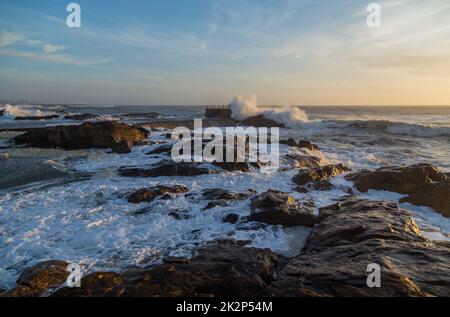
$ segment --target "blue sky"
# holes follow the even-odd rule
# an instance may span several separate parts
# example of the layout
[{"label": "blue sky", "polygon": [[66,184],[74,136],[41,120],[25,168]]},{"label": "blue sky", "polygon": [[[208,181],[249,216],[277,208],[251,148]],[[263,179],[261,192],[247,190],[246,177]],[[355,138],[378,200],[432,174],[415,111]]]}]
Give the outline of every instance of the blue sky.
[{"label": "blue sky", "polygon": [[1,0],[0,8],[0,99],[15,99],[53,103],[128,104],[216,104],[229,102],[234,95],[257,96],[261,104],[336,105],[419,104],[450,104],[450,2],[446,0],[386,0],[377,2],[382,6],[382,24],[380,29],[369,29],[366,25],[366,7],[372,1],[354,0],[330,1],[304,0],[174,0],[164,1],[122,0],[110,1],[100,0],[78,1],[81,7],[82,28],[68,29],[65,23],[67,1],[55,0],[40,1],[18,0]]}]

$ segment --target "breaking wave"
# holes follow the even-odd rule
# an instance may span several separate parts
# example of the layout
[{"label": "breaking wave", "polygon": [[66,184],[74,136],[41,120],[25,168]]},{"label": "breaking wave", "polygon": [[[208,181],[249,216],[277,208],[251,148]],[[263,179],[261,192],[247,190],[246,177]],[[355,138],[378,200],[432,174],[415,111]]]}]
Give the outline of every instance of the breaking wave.
[{"label": "breaking wave", "polygon": [[263,115],[268,118],[283,124],[288,127],[294,128],[299,127],[302,123],[309,122],[309,118],[306,112],[297,107],[293,106],[288,106],[280,108],[270,110],[262,108],[257,106],[256,95],[248,99],[242,97],[236,96],[230,105],[232,113],[232,117],[237,120],[244,120],[250,117],[258,115]]},{"label": "breaking wave", "polygon": [[416,123],[397,122],[384,120],[376,120],[360,121],[357,120],[353,121],[333,121],[339,123],[344,123],[344,125],[352,128],[356,128],[368,130],[375,130],[398,135],[405,135],[419,137],[423,137],[430,138],[428,137],[450,136],[450,127],[446,126],[429,126]]},{"label": "breaking wave", "polygon": [[17,117],[31,117],[44,116],[55,115],[60,114],[63,109],[62,107],[54,106],[45,108],[41,106],[31,105],[14,105],[6,104],[2,109],[4,110],[3,114],[0,118],[8,120],[13,120]]}]

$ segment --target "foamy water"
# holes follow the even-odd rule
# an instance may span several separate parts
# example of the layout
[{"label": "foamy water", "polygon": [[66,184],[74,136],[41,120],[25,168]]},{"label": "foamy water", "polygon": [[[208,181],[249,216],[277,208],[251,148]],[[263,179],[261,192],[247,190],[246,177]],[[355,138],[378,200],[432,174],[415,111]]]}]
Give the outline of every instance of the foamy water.
[{"label": "foamy water", "polygon": [[[242,223],[234,225],[221,222],[229,212],[245,216],[250,213],[250,201],[230,202],[229,207],[218,207],[203,211],[208,202],[201,199],[203,189],[222,188],[236,193],[253,189],[260,193],[270,189],[292,192],[291,178],[297,173],[291,166],[285,165],[288,170],[270,174],[262,174],[256,170],[249,173],[236,172],[192,177],[166,177],[143,179],[126,178],[116,175],[119,166],[146,166],[157,162],[164,157],[151,157],[145,154],[159,145],[136,146],[132,153],[124,155],[113,154],[106,150],[69,151],[7,148],[9,135],[0,132],[1,152],[11,152],[11,163],[0,162],[0,169],[13,162],[36,160],[59,173],[58,177],[14,188],[3,188],[0,193],[0,288],[12,288],[18,275],[23,269],[43,260],[58,259],[85,264],[86,270],[120,270],[131,265],[145,265],[160,260],[163,255],[190,255],[191,250],[198,245],[219,238],[230,237],[251,241],[251,246],[270,249],[288,255],[293,255],[299,251],[310,229],[304,227],[284,228],[277,226],[260,227]],[[397,109],[397,115],[375,113],[362,109],[364,116],[358,117],[353,110],[344,111],[306,108],[260,109],[255,104],[248,108],[245,101],[240,115],[263,113],[288,123],[291,129],[281,129],[281,136],[308,139],[321,147],[325,161],[332,163],[344,162],[355,170],[390,165],[430,162],[450,172],[450,144],[447,130],[450,125],[445,113],[434,114],[406,115]],[[188,197],[181,195],[170,201],[158,200],[137,205],[128,203],[124,195],[136,189],[159,185],[186,185],[190,190]],[[429,238],[445,240],[450,232],[450,220],[439,215],[429,208],[401,204],[405,208],[412,211],[416,221]],[[299,201],[313,201],[316,209],[333,203],[346,194],[347,188],[354,186],[341,176],[332,180],[336,188],[328,192],[292,193]],[[398,201],[402,195],[380,191],[371,191],[360,196],[365,198]],[[123,108],[108,107],[93,109],[108,116],[130,112]],[[174,109],[142,108],[141,112],[158,110],[168,116],[176,116]],[[151,133],[151,141],[165,141],[165,131]],[[281,145],[281,156],[300,150]],[[133,212],[151,206],[151,212],[137,216]],[[178,220],[169,215],[175,211],[187,218]],[[202,111],[196,108],[189,112],[191,117],[197,117]],[[0,124],[13,119],[0,117]],[[441,131],[434,135],[428,131]],[[45,125],[51,122],[34,123]],[[36,170],[41,170],[38,164]]]}]

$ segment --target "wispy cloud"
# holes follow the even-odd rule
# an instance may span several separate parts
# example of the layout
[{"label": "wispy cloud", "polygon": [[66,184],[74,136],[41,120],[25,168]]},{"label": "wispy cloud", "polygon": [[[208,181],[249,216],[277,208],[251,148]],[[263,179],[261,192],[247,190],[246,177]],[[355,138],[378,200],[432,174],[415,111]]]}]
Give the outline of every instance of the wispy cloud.
[{"label": "wispy cloud", "polygon": [[9,32],[4,30],[0,33],[0,47],[4,47],[13,45],[26,39],[26,37],[22,34],[13,32]]},{"label": "wispy cloud", "polygon": [[50,54],[48,53],[53,53],[66,49],[66,47],[64,46],[56,45],[46,44],[42,46],[42,48],[44,52]]}]

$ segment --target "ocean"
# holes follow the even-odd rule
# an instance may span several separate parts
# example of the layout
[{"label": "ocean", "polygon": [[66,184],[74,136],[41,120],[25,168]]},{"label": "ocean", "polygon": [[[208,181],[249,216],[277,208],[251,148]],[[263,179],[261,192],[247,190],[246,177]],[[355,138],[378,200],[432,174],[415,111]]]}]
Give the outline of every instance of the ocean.
[{"label": "ocean", "polygon": [[[328,205],[347,194],[344,189],[353,185],[341,176],[332,179],[336,189],[325,192],[315,191],[306,194],[293,192],[291,179],[297,171],[292,166],[269,175],[256,171],[249,173],[236,172],[185,178],[177,177],[162,177],[154,179],[131,179],[118,176],[117,169],[122,166],[144,166],[158,162],[160,158],[145,155],[158,144],[137,146],[131,154],[119,155],[100,149],[69,151],[15,147],[9,140],[18,132],[0,132],[0,158],[7,153],[9,158],[0,163],[0,288],[12,288],[19,273],[25,268],[44,260],[56,259],[85,264],[85,270],[106,270],[117,271],[129,266],[140,266],[156,263],[165,255],[189,255],[194,247],[218,238],[231,237],[241,240],[250,240],[253,247],[269,248],[282,254],[290,255],[302,245],[310,230],[304,227],[286,228],[279,226],[256,227],[240,223],[236,224],[222,223],[223,217],[232,212],[244,216],[250,214],[249,201],[234,202],[229,206],[202,211],[207,202],[193,198],[205,189],[221,188],[236,192],[252,189],[261,192],[272,189],[290,192],[295,198],[314,202],[316,209]],[[320,146],[324,161],[332,163],[343,163],[355,170],[370,169],[392,165],[406,165],[423,162],[431,163],[445,172],[450,172],[450,107],[303,107],[285,109],[270,107],[258,110],[284,121],[289,128],[281,129],[282,138],[306,139]],[[40,121],[16,121],[15,117],[84,113],[99,114],[101,120],[121,120],[132,124],[155,120],[203,118],[204,106],[94,106],[4,105],[4,112],[0,119],[0,131],[4,129],[80,123],[75,121],[58,118]],[[194,196],[180,196],[170,201],[158,200],[150,204],[132,205],[123,197],[132,190],[159,185],[186,185]],[[410,210],[419,226],[430,239],[450,240],[450,219],[443,217],[429,208],[402,204],[403,208]],[[399,201],[402,195],[380,191],[357,194],[363,198]],[[165,141],[165,130],[151,133],[151,141]],[[187,213],[189,218],[178,220],[169,215],[174,211]],[[137,217],[133,212],[147,206],[151,207],[152,212]],[[157,112],[161,117],[148,119],[148,112]],[[293,149],[281,146],[282,155],[288,154]],[[256,110],[252,107],[242,109],[242,115]],[[132,117],[123,117],[127,113],[142,114]]]}]

